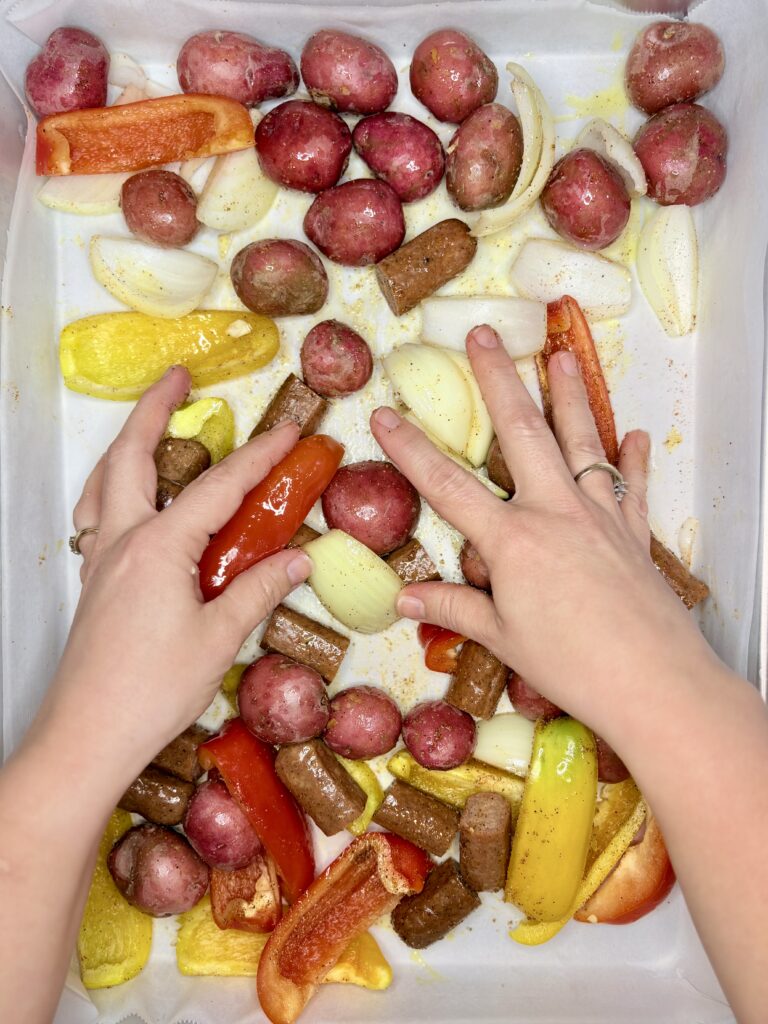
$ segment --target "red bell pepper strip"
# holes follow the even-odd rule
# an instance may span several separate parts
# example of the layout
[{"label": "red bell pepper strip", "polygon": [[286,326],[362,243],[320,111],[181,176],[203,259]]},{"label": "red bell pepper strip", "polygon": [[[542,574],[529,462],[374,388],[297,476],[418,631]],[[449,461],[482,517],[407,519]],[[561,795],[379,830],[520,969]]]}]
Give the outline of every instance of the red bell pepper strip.
[{"label": "red bell pepper strip", "polygon": [[344,447],[332,438],[325,435],[313,435],[298,442],[291,452],[254,488],[246,495],[239,509],[211,540],[199,563],[201,592],[206,601],[218,595],[238,575],[258,562],[285,547],[302,524],[307,514],[334,476],[344,452]]},{"label": "red bell pepper strip", "polygon": [[38,124],[36,143],[36,171],[38,175],[60,175],[136,171],[143,168],[246,149],[254,144],[253,126],[247,110],[242,104],[226,97],[192,94],[183,94],[152,99],[116,106],[75,110],[46,117]]},{"label": "red bell pepper strip", "polygon": [[425,664],[427,668],[435,672],[452,673],[455,669],[458,656],[458,650],[467,638],[449,629],[428,623],[421,623],[417,630],[417,635],[420,642],[425,648]]},{"label": "red bell pepper strip", "polygon": [[251,932],[264,933],[273,930],[282,914],[279,884],[272,859],[265,855],[259,855],[246,867],[233,870],[210,869],[210,895],[212,916],[219,929],[234,929]]},{"label": "red bell pepper strip", "polygon": [[273,1024],[293,1024],[318,986],[337,961],[348,942],[394,908],[402,897],[422,890],[431,863],[427,855],[409,842],[386,833],[374,832],[356,839],[329,866],[281,919],[264,948],[258,968],[257,989],[262,1009]]},{"label": "red bell pepper strip", "polygon": [[278,777],[274,768],[275,750],[256,738],[246,727],[240,718],[227,722],[219,734],[198,748],[198,756],[203,769],[217,768],[229,791],[243,811],[275,864],[289,902],[294,902],[313,880],[315,869],[311,839],[306,819],[290,793]]}]

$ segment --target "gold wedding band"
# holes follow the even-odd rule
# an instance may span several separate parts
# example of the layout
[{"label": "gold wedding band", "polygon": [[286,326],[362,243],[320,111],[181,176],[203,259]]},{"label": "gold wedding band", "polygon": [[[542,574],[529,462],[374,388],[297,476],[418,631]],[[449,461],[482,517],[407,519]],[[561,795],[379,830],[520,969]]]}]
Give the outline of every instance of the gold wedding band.
[{"label": "gold wedding band", "polygon": [[604,471],[609,473],[613,480],[613,488],[617,501],[620,503],[628,491],[628,487],[621,473],[612,464],[605,462],[596,462],[586,467],[576,474],[574,478],[575,483],[577,484],[588,475],[595,471]]},{"label": "gold wedding band", "polygon": [[69,549],[73,554],[82,556],[83,554],[80,547],[80,542],[83,536],[90,534],[95,534],[99,532],[99,526],[92,526],[80,529],[73,535],[69,537]]}]

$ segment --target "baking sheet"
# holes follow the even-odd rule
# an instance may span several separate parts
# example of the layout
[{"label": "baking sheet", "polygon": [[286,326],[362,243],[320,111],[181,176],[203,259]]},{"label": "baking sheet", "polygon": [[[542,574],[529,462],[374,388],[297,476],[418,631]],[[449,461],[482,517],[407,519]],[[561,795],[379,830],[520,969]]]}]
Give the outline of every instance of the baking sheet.
[{"label": "baking sheet", "polygon": [[[764,331],[762,297],[768,212],[757,178],[766,162],[765,134],[754,130],[762,115],[759,61],[731,61],[720,88],[705,101],[731,128],[730,174],[721,195],[695,212],[704,256],[700,329],[689,339],[666,339],[637,288],[628,317],[595,328],[613,397],[619,431],[646,425],[654,441],[650,502],[655,530],[673,549],[682,520],[692,515],[700,520],[694,566],[714,588],[702,621],[708,636],[730,664],[744,672],[748,658],[758,550],[759,459]],[[91,279],[86,245],[92,233],[125,233],[121,218],[84,218],[52,213],[38,203],[30,147],[21,166],[3,294],[0,413],[3,586],[3,738],[9,750],[20,738],[56,664],[77,594],[77,564],[65,550],[71,511],[86,474],[124,419],[129,406],[100,402],[63,391],[56,360],[57,329],[75,317],[122,308]],[[449,940],[420,955],[408,950],[386,929],[377,933],[395,969],[396,984],[383,996],[328,986],[308,1008],[307,1021],[418,1020],[621,1021],[725,1021],[730,1019],[678,892],[660,911],[629,929],[570,927],[544,948],[519,948],[505,934],[514,911],[492,898]],[[559,138],[566,145],[588,117],[599,113],[631,133],[642,118],[627,107],[620,85],[624,56],[642,19],[580,3],[509,2],[329,7],[235,3],[184,2],[79,3],[26,0],[0,8],[26,35],[0,25],[0,61],[17,86],[35,46],[58,24],[79,23],[100,34],[112,49],[127,51],[148,66],[154,78],[174,84],[172,64],[183,36],[214,25],[253,32],[297,53],[310,31],[329,24],[367,33],[387,48],[403,73],[417,39],[447,22],[467,27],[501,69],[510,58],[526,65],[557,114]],[[287,370],[297,367],[299,342],[313,322],[336,315],[363,331],[377,355],[418,336],[419,312],[392,319],[368,272],[329,267],[332,300],[317,316],[281,320],[282,351],[273,365],[250,380],[202,390],[231,400],[242,441]],[[184,979],[174,968],[172,922],[157,922],[152,962],[138,979],[118,989],[94,995],[105,1023],[137,1011],[146,1021],[259,1021],[251,981]],[[410,624],[402,623],[374,641],[355,639],[339,685],[365,681],[387,685],[406,708],[427,693],[441,694],[446,680],[424,671]],[[310,198],[282,193],[266,221],[233,239],[226,254],[212,232],[204,231],[191,247],[221,260],[224,272],[206,305],[231,306],[235,300],[226,273],[229,258],[252,237],[302,235],[300,223]],[[510,237],[485,240],[475,263],[445,293],[511,292],[507,270],[525,234],[551,234],[539,212],[532,212]],[[379,370],[365,393],[337,404],[323,427],[346,441],[348,462],[381,454],[363,426],[369,410],[390,396]],[[737,54],[766,27],[766,10],[759,0],[744,0],[735,19],[733,4],[710,0],[694,12],[722,35],[728,54]],[[449,578],[456,573],[457,539],[426,509],[417,532]],[[406,208],[409,236],[453,211],[443,195]],[[62,1007],[63,1024],[95,1019],[95,1011],[75,994],[76,983]],[[410,95],[406,78],[394,106],[429,120]],[[307,590],[291,602],[326,622],[328,616]],[[14,171],[15,124],[3,116],[8,141],[0,156]],[[508,77],[502,70],[499,100],[509,102]],[[324,842],[323,860],[334,856],[342,842]],[[445,142],[453,130],[432,123]],[[356,161],[349,176],[365,172]]]}]

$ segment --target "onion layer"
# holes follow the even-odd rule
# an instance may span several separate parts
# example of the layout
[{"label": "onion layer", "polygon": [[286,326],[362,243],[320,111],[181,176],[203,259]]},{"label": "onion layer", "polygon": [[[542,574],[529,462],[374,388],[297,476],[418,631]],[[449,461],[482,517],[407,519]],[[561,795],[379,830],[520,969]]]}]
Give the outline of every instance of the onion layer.
[{"label": "onion layer", "polygon": [[515,360],[534,355],[542,349],[546,339],[546,305],[526,298],[481,296],[475,297],[452,296],[430,298],[422,302],[422,336],[427,342],[464,353],[467,333],[474,327],[481,324],[488,324],[498,333],[508,354]]},{"label": "onion layer", "polygon": [[698,244],[693,218],[689,206],[680,205],[660,208],[645,225],[640,234],[636,263],[638,276],[642,290],[657,316],[664,330],[669,336],[677,337],[690,333],[695,326],[697,305],[698,279]]}]

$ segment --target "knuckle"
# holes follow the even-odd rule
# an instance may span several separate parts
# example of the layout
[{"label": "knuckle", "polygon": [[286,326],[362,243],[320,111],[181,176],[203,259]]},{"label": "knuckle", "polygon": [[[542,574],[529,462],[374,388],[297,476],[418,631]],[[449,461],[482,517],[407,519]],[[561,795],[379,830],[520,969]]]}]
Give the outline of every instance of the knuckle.
[{"label": "knuckle", "polygon": [[543,433],[550,431],[542,415],[534,405],[526,405],[508,407],[503,414],[503,428],[520,438],[538,439]]},{"label": "knuckle", "polygon": [[118,436],[112,441],[107,450],[107,463],[114,464],[121,462],[128,453],[130,449],[130,445],[123,436]]},{"label": "knuckle", "polygon": [[564,440],[565,454],[570,460],[581,459],[581,458],[595,460],[603,458],[604,454],[598,438],[594,430],[584,429],[571,432]]},{"label": "knuckle", "polygon": [[424,491],[435,498],[444,498],[453,497],[466,486],[468,473],[449,458],[438,454],[423,458],[420,468],[420,476]]},{"label": "knuckle", "polygon": [[644,521],[647,519],[649,511],[648,503],[645,494],[634,490],[629,490],[625,495],[622,502],[624,510]]}]

